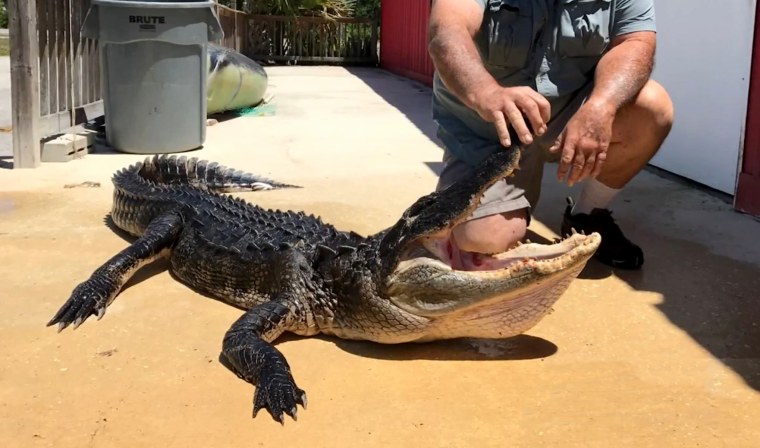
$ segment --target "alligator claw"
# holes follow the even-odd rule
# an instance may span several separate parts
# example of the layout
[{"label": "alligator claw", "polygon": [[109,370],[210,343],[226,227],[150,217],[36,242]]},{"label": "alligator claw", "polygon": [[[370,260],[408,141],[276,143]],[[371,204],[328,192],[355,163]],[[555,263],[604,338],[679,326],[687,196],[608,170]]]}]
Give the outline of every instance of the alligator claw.
[{"label": "alligator claw", "polygon": [[94,276],[89,279],[79,284],[74,290],[69,298],[59,310],[56,314],[47,324],[47,327],[58,323],[58,332],[60,332],[70,325],[75,329],[79,327],[90,315],[97,315],[99,320],[104,314],[110,298],[113,294],[109,292],[111,283],[104,280],[96,276]]},{"label": "alligator claw", "polygon": [[275,372],[264,370],[261,373],[254,395],[254,405],[252,415],[254,419],[260,410],[266,408],[274,419],[284,425],[285,421],[285,414],[289,415],[293,420],[297,420],[297,405],[300,404],[305,408],[306,398],[305,392],[297,387],[293,379],[289,374],[285,375],[281,372]]}]

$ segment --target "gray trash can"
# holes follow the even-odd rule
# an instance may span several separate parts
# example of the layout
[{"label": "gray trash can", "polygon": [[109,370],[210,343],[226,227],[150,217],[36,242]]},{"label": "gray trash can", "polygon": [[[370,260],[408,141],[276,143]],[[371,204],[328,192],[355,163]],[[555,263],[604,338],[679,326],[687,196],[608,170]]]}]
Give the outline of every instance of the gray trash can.
[{"label": "gray trash can", "polygon": [[195,149],[203,145],[206,135],[207,67],[207,42],[222,38],[222,30],[212,1],[93,0],[82,28],[82,36],[99,41],[99,45],[107,143],[116,150],[129,153],[148,154],[181,152]]}]

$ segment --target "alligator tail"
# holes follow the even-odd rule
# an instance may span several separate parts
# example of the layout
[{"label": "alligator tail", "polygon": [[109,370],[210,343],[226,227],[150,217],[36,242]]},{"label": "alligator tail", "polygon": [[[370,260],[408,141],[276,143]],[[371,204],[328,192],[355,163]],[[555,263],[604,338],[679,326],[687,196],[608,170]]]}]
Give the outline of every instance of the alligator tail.
[{"label": "alligator tail", "polygon": [[300,188],[299,186],[282,183],[268,178],[227,167],[214,162],[181,156],[156,155],[152,158],[147,158],[139,167],[138,176],[157,184],[168,185],[188,185],[215,192],[232,192],[268,190],[286,188]]}]

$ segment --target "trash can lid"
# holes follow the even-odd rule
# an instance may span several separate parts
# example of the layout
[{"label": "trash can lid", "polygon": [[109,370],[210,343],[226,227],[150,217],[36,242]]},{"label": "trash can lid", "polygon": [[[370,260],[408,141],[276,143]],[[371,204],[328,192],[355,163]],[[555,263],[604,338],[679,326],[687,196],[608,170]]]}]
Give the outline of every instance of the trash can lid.
[{"label": "trash can lid", "polygon": [[117,7],[144,8],[207,8],[215,5],[217,3],[213,0],[92,0],[92,5],[97,5]]}]

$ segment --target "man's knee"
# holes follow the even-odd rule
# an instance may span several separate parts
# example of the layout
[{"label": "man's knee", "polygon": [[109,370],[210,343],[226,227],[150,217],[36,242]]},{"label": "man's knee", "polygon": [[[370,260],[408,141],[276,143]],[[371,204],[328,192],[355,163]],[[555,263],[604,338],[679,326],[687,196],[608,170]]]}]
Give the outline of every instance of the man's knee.
[{"label": "man's knee", "polygon": [[649,117],[653,125],[667,134],[672,127],[674,119],[674,106],[670,96],[664,87],[653,80],[649,80],[637,97],[635,104],[640,111]]},{"label": "man's knee", "polygon": [[641,135],[642,130],[649,134],[653,131],[661,135],[667,135],[671,130],[674,119],[674,107],[671,99],[665,88],[654,80],[650,80],[645,85],[632,103],[624,108],[619,115],[619,120],[620,133]]},{"label": "man's knee", "polygon": [[513,211],[474,219],[461,224],[453,230],[453,236],[459,249],[466,252],[487,253],[497,253],[505,251],[524,238],[527,231],[528,214],[527,209]]},{"label": "man's knee", "polygon": [[661,144],[670,132],[674,119],[674,107],[671,99],[665,88],[651,79],[639,93],[634,102],[625,107],[618,113],[613,129],[613,142],[622,143],[627,147],[634,149],[639,148],[646,153],[656,152]]}]

